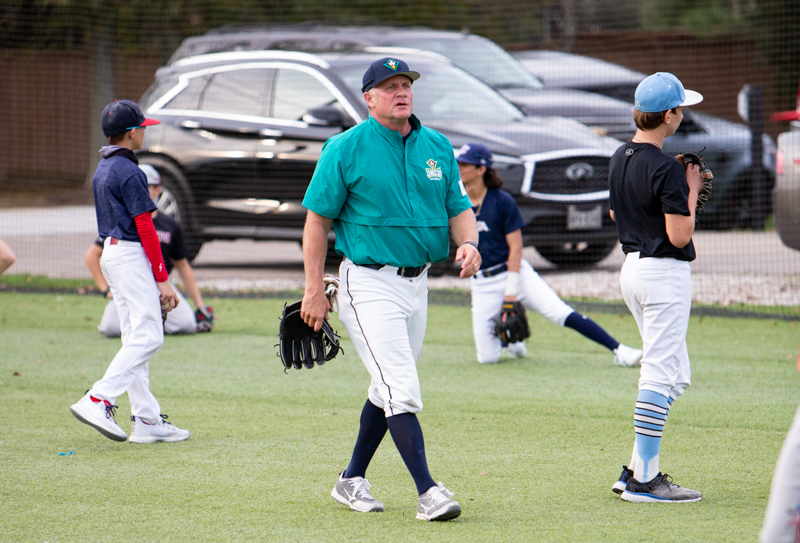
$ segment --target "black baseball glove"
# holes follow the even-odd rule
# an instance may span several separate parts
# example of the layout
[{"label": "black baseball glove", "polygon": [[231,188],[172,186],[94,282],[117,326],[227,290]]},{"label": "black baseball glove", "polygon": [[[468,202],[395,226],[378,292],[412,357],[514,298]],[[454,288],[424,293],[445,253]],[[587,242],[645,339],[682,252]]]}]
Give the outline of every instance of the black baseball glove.
[{"label": "black baseball glove", "polygon": [[696,209],[696,216],[704,212],[704,206],[708,203],[708,198],[712,191],[713,173],[699,154],[686,152],[675,156],[686,168],[691,164],[697,164],[701,172],[702,186],[697,202]]},{"label": "black baseball glove", "polygon": [[279,330],[279,355],[286,370],[292,367],[299,370],[304,366],[309,369],[313,368],[315,364],[322,365],[336,356],[341,349],[338,335],[333,330],[327,320],[324,321],[321,330],[316,332],[302,320],[300,313],[302,301],[284,307]]},{"label": "black baseball glove", "polygon": [[525,309],[519,301],[515,302],[504,302],[502,306],[501,311],[494,319],[494,325],[493,334],[507,344],[514,343],[524,340],[531,336]]}]

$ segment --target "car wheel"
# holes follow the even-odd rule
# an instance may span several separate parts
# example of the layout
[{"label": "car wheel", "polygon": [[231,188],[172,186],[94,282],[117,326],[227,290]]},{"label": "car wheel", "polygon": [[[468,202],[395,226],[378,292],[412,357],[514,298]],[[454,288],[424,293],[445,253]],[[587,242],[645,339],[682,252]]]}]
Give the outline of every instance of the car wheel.
[{"label": "car wheel", "polygon": [[180,224],[188,254],[188,260],[192,261],[199,253],[204,241],[199,234],[196,224],[193,204],[190,191],[180,170],[165,160],[146,160],[142,163],[147,163],[155,167],[161,176],[162,193],[157,202],[159,212],[172,217]]},{"label": "car wheel", "polygon": [[334,266],[338,267],[343,259],[343,255],[336,252],[335,247],[335,240],[329,240],[327,245],[326,258],[326,266]]},{"label": "car wheel", "polygon": [[613,251],[616,247],[618,242],[615,240],[568,243],[556,246],[536,246],[536,249],[542,257],[561,268],[565,269],[591,266],[601,261]]},{"label": "car wheel", "polygon": [[428,271],[428,275],[431,277],[439,277],[447,275],[459,275],[460,269],[455,262],[455,257],[457,249],[451,241],[448,257],[445,262],[432,263]]},{"label": "car wheel", "polygon": [[[335,249],[335,239],[333,240],[328,240],[326,252],[325,265],[327,267],[334,266],[338,267],[338,266],[344,258],[343,255],[337,253]],[[302,240],[299,243],[302,251],[303,244]]]}]

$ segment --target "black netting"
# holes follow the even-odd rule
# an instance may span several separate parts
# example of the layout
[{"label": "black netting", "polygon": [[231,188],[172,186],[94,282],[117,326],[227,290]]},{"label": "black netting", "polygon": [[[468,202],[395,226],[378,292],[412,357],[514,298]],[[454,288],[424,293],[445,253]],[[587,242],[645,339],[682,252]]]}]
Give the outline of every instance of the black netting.
[{"label": "black netting", "polygon": [[[489,144],[497,158],[497,169],[523,209],[525,255],[563,297],[620,300],[617,278],[623,258],[603,196],[609,149],[598,143],[598,134],[625,140],[635,131],[630,112],[634,89],[644,75],[669,70],[706,98],[688,112],[677,134],[665,142],[667,152],[702,151],[716,176],[714,191],[694,237],[698,258],[693,265],[696,302],[733,310],[796,317],[800,298],[800,127],[796,111],[800,73],[800,3],[776,0],[617,0],[373,1],[223,1],[10,1],[0,4],[0,237],[13,248],[18,260],[0,283],[35,288],[66,278],[90,284],[83,256],[97,234],[90,180],[105,141],[99,126],[100,110],[113,99],[134,99],[163,125],[149,129],[140,159],[158,168],[164,188],[162,211],[180,219],[201,287],[218,291],[297,288],[303,285],[301,237],[304,209],[299,205],[324,140],[365,118],[360,80],[373,48],[413,47],[437,54],[406,53],[424,75],[415,87],[415,109],[422,122],[448,135],[455,149],[475,138]],[[457,278],[444,276],[431,286],[466,288]],[[212,63],[196,55],[225,53]],[[260,60],[235,56],[261,50]],[[335,265],[332,239],[328,264]]]}]

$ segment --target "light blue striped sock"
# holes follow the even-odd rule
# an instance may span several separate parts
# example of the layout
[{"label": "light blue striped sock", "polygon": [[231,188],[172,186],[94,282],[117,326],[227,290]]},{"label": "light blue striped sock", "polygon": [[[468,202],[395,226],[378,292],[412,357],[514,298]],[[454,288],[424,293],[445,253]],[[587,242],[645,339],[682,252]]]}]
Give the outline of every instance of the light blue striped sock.
[{"label": "light blue striped sock", "polygon": [[647,483],[659,474],[659,454],[662,435],[671,403],[669,398],[660,394],[646,390],[641,390],[638,395],[634,415],[635,436],[634,471],[634,477],[638,482]]}]

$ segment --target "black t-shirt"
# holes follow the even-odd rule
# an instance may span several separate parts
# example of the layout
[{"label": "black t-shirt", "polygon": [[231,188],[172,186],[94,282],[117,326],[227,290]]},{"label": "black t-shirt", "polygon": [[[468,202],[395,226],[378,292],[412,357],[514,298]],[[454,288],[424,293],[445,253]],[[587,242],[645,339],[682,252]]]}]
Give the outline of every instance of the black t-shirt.
[{"label": "black t-shirt", "polygon": [[[167,273],[170,273],[174,267],[173,260],[183,259],[188,258],[188,251],[185,245],[179,224],[172,218],[162,213],[157,213],[156,217],[152,220],[160,242],[163,259],[166,267]],[[95,242],[98,246],[103,247],[104,238],[98,237]]]},{"label": "black t-shirt", "polygon": [[474,207],[478,227],[482,261],[481,269],[486,269],[501,263],[507,262],[509,254],[509,247],[506,239],[506,235],[522,228],[526,224],[513,197],[507,192],[500,189],[488,189],[480,207]]},{"label": "black t-shirt", "polygon": [[610,161],[609,183],[610,187],[610,208],[614,211],[617,231],[624,253],[640,251],[642,257],[673,258],[684,261],[693,261],[696,256],[692,240],[684,248],[678,248],[671,244],[666,231],[665,214],[691,215],[688,205],[689,190],[684,167],[678,160],[650,144],[629,141],[617,149]]}]

